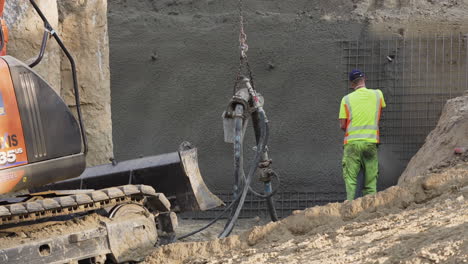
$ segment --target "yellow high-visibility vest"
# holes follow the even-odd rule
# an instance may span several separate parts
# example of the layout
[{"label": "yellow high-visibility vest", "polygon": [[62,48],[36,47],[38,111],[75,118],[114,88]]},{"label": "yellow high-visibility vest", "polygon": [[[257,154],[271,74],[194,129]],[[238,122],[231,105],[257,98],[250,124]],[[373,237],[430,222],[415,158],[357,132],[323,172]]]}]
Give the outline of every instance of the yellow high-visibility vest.
[{"label": "yellow high-visibility vest", "polygon": [[344,140],[344,144],[354,141],[364,141],[374,143],[380,143],[379,122],[382,108],[386,106],[382,92],[379,89],[373,90],[364,87],[358,89],[342,98],[339,117],[339,119],[347,119],[346,132]]}]

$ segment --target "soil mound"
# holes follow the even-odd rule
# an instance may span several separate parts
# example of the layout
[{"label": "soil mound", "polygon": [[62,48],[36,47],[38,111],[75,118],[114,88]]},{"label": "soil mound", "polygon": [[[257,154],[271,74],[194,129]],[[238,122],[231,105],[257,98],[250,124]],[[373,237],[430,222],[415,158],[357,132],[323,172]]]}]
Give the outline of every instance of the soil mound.
[{"label": "soil mound", "polygon": [[429,171],[435,171],[441,168],[450,166],[462,159],[466,159],[467,153],[456,155],[453,150],[457,147],[468,149],[468,93],[467,95],[448,100],[443,110],[437,126],[427,137],[423,146],[411,160],[399,180],[400,185],[411,180],[413,178],[423,174]]},{"label": "soil mound", "polygon": [[144,262],[153,264],[160,263],[178,264],[217,263],[366,263],[461,263],[468,258],[468,186],[468,162],[460,162],[455,166],[436,173],[430,173],[407,186],[394,186],[384,191],[349,202],[328,204],[299,211],[282,221],[255,227],[241,235],[205,242],[175,243],[158,249]]}]

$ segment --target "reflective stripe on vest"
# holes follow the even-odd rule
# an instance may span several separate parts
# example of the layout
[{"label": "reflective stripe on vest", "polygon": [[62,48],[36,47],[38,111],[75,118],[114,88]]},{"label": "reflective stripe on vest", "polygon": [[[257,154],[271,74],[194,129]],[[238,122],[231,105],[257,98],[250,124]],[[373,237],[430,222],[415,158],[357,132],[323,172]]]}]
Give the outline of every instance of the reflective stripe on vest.
[{"label": "reflective stripe on vest", "polygon": [[[349,95],[345,96],[345,103],[347,106],[349,113],[349,122],[347,126],[346,135],[344,139],[344,143],[346,144],[347,143],[349,139],[355,139],[359,138],[372,139],[376,139],[378,143],[379,141],[379,129],[378,125],[380,113],[380,107],[381,99],[378,90],[374,90],[374,92],[376,96],[376,110],[375,114],[374,125],[355,126],[354,128],[352,125],[352,108],[350,102]],[[349,132],[359,131],[360,130],[375,130],[377,134],[357,134],[349,135]]]}]

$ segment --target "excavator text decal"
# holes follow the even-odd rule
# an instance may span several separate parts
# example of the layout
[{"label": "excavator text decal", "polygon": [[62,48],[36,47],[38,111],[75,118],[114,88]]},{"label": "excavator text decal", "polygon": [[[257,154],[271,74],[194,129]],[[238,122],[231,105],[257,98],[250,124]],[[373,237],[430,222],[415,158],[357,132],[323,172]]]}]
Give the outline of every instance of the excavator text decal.
[{"label": "excavator text decal", "polygon": [[[10,148],[18,146],[18,142],[16,134],[10,135],[9,136],[7,132],[3,137],[0,137],[0,144],[1,148],[0,155],[0,166],[4,166],[4,165],[8,164],[7,166],[23,164],[27,162],[17,162],[17,154],[21,154],[23,153],[23,149],[21,147],[17,148],[10,149]],[[2,150],[7,149],[9,150],[4,151]]]},{"label": "excavator text decal", "polygon": [[18,142],[16,134],[11,135],[11,136],[7,133],[3,136],[5,137],[0,137],[0,142],[1,146],[0,149],[3,149],[16,146],[18,145]]}]

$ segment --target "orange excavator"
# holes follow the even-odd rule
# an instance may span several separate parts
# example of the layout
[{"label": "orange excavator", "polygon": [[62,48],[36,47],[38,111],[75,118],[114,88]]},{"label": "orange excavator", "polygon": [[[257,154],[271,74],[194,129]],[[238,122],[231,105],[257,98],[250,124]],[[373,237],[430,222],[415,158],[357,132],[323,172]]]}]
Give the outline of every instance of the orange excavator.
[{"label": "orange excavator", "polygon": [[[192,210],[206,210],[222,205],[222,201],[210,192],[203,181],[198,166],[196,149],[187,143],[182,144],[177,152],[86,168],[85,158],[88,150],[88,145],[82,119],[76,70],[73,58],[34,0],[29,1],[44,23],[44,36],[38,57],[29,65],[7,54],[8,31],[3,15],[4,0],[0,0],[1,27],[0,32],[0,188],[0,263],[123,263],[141,261],[158,245],[173,238],[177,222],[176,212]],[[42,61],[49,39],[54,39],[70,62],[75,98],[77,118],[50,85],[32,69]]]}]

